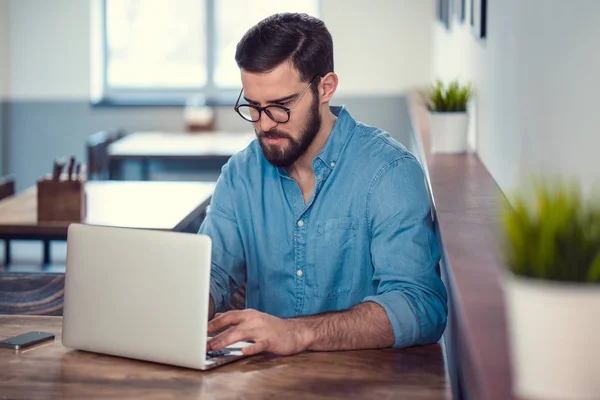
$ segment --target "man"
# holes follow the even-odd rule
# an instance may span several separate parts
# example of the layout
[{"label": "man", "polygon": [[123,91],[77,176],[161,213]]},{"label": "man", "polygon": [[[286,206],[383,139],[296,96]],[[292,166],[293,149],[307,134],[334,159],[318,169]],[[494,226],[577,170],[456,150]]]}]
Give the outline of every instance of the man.
[{"label": "man", "polygon": [[333,47],[331,35],[321,20],[301,14],[279,14],[265,19],[248,31],[237,46],[236,60],[241,71],[242,89],[235,108],[239,115],[253,124],[258,140],[231,158],[223,168],[206,218],[198,232],[211,236],[213,244],[210,313],[224,311],[233,292],[246,281],[246,310],[218,313],[209,324],[209,333],[228,328],[208,342],[209,350],[217,350],[241,340],[255,342],[243,352],[248,355],[266,351],[287,356],[310,349],[318,351],[411,346],[436,342],[444,331],[447,313],[446,292],[438,271],[439,254],[423,172],[413,155],[383,131],[356,122],[344,107],[330,107],[329,102],[337,89],[338,79],[333,70]]}]

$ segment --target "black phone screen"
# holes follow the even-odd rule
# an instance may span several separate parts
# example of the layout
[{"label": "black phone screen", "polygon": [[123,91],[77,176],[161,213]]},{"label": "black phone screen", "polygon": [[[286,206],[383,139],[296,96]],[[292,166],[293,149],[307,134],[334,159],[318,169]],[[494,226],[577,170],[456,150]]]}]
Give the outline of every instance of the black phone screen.
[{"label": "black phone screen", "polygon": [[29,332],[0,341],[0,347],[16,349],[16,350],[28,347],[45,341],[54,339],[54,334],[42,332]]}]

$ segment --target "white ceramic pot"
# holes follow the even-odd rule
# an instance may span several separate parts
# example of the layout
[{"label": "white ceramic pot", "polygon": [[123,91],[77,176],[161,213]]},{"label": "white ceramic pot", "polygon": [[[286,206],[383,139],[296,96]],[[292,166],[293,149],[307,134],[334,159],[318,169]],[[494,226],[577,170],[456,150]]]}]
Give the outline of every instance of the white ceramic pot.
[{"label": "white ceramic pot", "polygon": [[600,399],[600,295],[600,285],[567,283],[529,279],[508,275],[504,281],[509,339],[513,376],[513,392],[520,397],[530,399]]},{"label": "white ceramic pot", "polygon": [[468,123],[468,116],[467,112],[429,112],[430,124],[431,147],[430,149],[432,153],[464,153],[467,149]]}]

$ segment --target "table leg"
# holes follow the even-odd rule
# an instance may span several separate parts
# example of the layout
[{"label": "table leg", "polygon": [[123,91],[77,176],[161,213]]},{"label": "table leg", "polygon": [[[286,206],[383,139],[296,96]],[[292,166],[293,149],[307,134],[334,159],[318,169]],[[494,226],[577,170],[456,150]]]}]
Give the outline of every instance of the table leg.
[{"label": "table leg", "polygon": [[5,244],[5,266],[6,266],[10,265],[12,261],[11,258],[11,253],[10,240],[6,239],[4,240]]},{"label": "table leg", "polygon": [[51,256],[50,251],[50,240],[45,239],[44,241],[43,239],[43,264],[46,265],[50,264],[50,260]]},{"label": "table leg", "polygon": [[115,158],[110,158],[109,163],[109,180],[118,180],[122,179],[122,164],[121,160],[113,159]]},{"label": "table leg", "polygon": [[148,181],[149,179],[149,163],[148,159],[144,158],[143,157],[140,161],[141,167],[141,179],[144,181]]}]

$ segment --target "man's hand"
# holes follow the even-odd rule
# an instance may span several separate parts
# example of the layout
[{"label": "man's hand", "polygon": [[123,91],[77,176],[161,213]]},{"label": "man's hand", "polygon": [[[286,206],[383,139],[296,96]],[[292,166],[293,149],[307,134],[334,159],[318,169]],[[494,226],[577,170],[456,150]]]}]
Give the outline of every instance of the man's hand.
[{"label": "man's hand", "polygon": [[208,341],[208,350],[219,350],[240,341],[250,341],[256,343],[241,350],[245,355],[253,355],[265,351],[281,355],[290,355],[300,353],[307,348],[308,340],[306,331],[298,328],[296,321],[292,319],[283,319],[250,309],[238,311],[231,311],[216,315],[214,319],[208,323],[208,330],[209,334],[230,326],[228,329]]},{"label": "man's hand", "polygon": [[219,314],[208,325],[208,334],[230,327],[208,342],[208,350],[219,350],[239,341],[253,341],[253,345],[243,348],[242,352],[246,355],[252,355],[265,351],[281,355],[292,355],[306,350],[319,351],[328,351],[385,348],[393,346],[395,339],[393,330],[384,308],[375,302],[364,302],[348,310],[287,319],[282,319],[250,309]]}]

